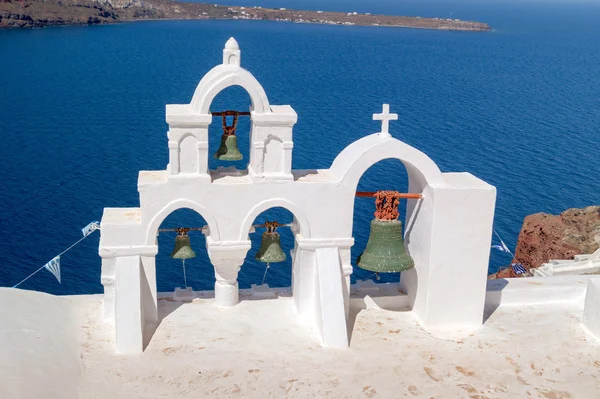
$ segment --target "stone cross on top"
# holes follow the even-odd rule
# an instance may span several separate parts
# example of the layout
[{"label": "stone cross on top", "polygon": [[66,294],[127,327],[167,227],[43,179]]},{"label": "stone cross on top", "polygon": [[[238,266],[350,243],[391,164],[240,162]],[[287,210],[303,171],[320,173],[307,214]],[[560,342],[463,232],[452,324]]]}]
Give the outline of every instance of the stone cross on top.
[{"label": "stone cross on top", "polygon": [[382,113],[378,114],[373,114],[373,120],[381,120],[382,124],[381,133],[389,134],[389,121],[392,120],[398,120],[398,114],[389,112],[390,109],[389,104],[383,104],[383,109]]}]

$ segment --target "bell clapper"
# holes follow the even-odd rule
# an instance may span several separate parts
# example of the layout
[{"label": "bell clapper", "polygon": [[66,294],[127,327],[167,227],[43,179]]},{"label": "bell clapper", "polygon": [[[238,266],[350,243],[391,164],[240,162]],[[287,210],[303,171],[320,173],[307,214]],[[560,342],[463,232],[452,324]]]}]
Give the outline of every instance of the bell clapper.
[{"label": "bell clapper", "polygon": [[185,259],[182,259],[183,274],[184,278],[184,288],[187,288],[186,270],[185,265]]},{"label": "bell clapper", "polygon": [[268,270],[270,266],[270,263],[267,263],[263,277],[261,285],[265,285],[264,284]]}]

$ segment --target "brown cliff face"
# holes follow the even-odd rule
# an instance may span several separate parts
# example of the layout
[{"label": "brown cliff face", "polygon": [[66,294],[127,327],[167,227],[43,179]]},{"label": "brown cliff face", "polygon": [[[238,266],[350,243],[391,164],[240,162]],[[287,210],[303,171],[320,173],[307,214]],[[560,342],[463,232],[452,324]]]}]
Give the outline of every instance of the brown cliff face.
[{"label": "brown cliff face", "polygon": [[111,23],[118,22],[118,15],[109,7],[104,7],[95,1],[91,0],[53,0],[43,1],[21,0],[4,0],[0,2],[0,28],[42,27],[47,26],[75,25],[96,24]]},{"label": "brown cliff face", "polygon": [[228,6],[219,6],[209,3],[167,0],[0,0],[0,28],[16,28],[64,25],[102,24],[136,20],[159,19],[197,19],[201,20],[216,19],[237,19],[262,20],[347,25],[411,27],[418,28],[471,31],[489,31],[490,27],[484,23],[451,19],[420,18],[414,17],[362,14],[335,12],[305,11],[256,7]]},{"label": "brown cliff face", "polygon": [[[592,206],[580,209],[575,208],[566,210],[559,215],[552,215],[544,213],[539,213],[527,216],[524,221],[518,240],[514,262],[521,262],[526,269],[538,267],[542,264],[554,259],[573,259],[575,255],[592,253],[599,248],[600,234],[600,206]],[[508,269],[498,273],[498,278],[510,277]]]}]

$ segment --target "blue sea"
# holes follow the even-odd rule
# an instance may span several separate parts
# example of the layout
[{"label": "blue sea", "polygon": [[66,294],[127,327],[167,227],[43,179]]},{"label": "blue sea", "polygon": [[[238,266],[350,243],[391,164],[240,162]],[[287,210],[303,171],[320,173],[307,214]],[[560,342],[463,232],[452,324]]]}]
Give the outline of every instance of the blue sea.
[{"label": "blue sea", "polygon": [[[221,60],[221,51],[227,38],[234,36],[242,48],[242,64],[261,81],[272,104],[290,104],[300,116],[294,131],[293,168],[328,168],[339,151],[354,141],[380,129],[372,117],[387,102],[400,117],[390,127],[391,134],[428,154],[443,171],[467,171],[498,187],[495,228],[509,246],[514,249],[524,216],[538,212],[558,213],[568,208],[600,204],[600,2],[387,0],[370,1],[264,0],[237,0],[236,4],[320,10],[350,11],[475,20],[489,23],[494,31],[483,33],[368,27],[348,27],[253,21],[153,21],[104,26],[0,31],[0,157],[2,168],[0,207],[0,286],[12,286],[79,239],[83,225],[101,218],[104,207],[134,207],[138,205],[137,180],[138,170],[162,170],[168,162],[165,104],[188,103],[200,78]],[[97,231],[61,257],[62,285],[43,269],[20,287],[57,294],[97,293],[101,291]],[[407,190],[407,175],[401,162],[389,160],[375,164],[362,178],[359,189],[369,191],[384,189]],[[175,237],[161,233],[157,261],[158,290],[166,292],[184,284],[180,262],[169,258]],[[208,260],[202,234],[191,235],[197,257],[187,262],[187,284],[197,290],[213,288],[214,274]],[[374,205],[371,199],[356,199],[353,259],[364,249]],[[254,260],[261,234],[252,234],[253,246],[238,278],[242,289],[262,282],[265,265]],[[217,97],[211,109],[247,109],[250,98],[239,88],[230,88]],[[166,219],[161,227],[202,226],[205,220],[189,210],[178,210]],[[286,262],[271,265],[265,280],[270,286],[290,286],[291,260]],[[256,223],[268,220],[291,221],[291,213],[276,208],[261,214]],[[493,272],[511,260],[507,254],[492,252],[488,271]],[[210,151],[216,150],[221,132],[218,123],[212,123]],[[291,231],[282,228],[282,245],[287,253],[294,245]],[[356,268],[353,279],[374,278],[371,274]],[[398,274],[384,275],[381,281],[398,281]],[[248,142],[241,139],[241,151],[247,155]],[[239,136],[248,128],[247,121],[238,127]],[[222,164],[211,159],[211,168]]]}]

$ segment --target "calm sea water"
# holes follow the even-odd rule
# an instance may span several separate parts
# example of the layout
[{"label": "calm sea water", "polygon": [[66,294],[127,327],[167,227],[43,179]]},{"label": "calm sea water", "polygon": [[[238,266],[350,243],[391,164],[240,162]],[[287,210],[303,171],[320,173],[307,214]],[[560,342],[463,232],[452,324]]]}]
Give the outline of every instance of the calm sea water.
[{"label": "calm sea water", "polygon": [[[168,161],[165,115],[165,103],[188,103],[201,76],[220,61],[223,43],[234,35],[242,47],[242,62],[262,83],[272,104],[291,104],[300,117],[294,131],[294,168],[327,168],[342,149],[355,140],[378,130],[379,126],[371,117],[386,101],[401,117],[390,125],[392,135],[426,152],[445,171],[468,171],[498,187],[495,227],[510,247],[514,247],[524,216],[537,212],[553,212],[600,203],[600,4],[594,3],[381,0],[377,2],[297,0],[239,0],[236,4],[445,17],[480,20],[491,24],[493,33],[467,33],[368,27],[342,27],[251,21],[172,21],[131,23],[111,26],[55,28],[0,32],[0,125],[2,177],[0,204],[0,286],[11,286],[81,237],[79,229],[92,220],[99,220],[104,207],[137,207],[137,171],[164,169]],[[62,257],[62,286],[44,270],[21,287],[59,294],[101,292],[97,232]],[[385,160],[372,168],[361,178],[360,190],[406,189],[407,179],[401,162]],[[158,289],[165,292],[183,284],[180,263],[169,258],[174,236],[160,236],[157,264]],[[215,279],[204,248],[204,236],[191,237],[198,257],[187,264],[188,283],[195,289],[211,289]],[[354,258],[365,247],[373,206],[371,200],[356,199],[355,236]],[[261,234],[254,234],[252,248],[239,276],[241,288],[261,282],[265,266],[253,260]],[[249,98],[243,91],[232,87],[217,97],[213,109],[248,107]],[[202,217],[182,209],[167,217],[162,227],[204,225]],[[272,266],[265,281],[273,286],[289,286],[291,266],[289,262]],[[257,222],[267,219],[291,220],[288,211],[272,210],[261,215]],[[505,255],[492,252],[490,272],[511,260]],[[286,252],[294,245],[290,231],[281,231]],[[218,124],[213,124],[211,148],[218,144]],[[369,278],[369,273],[356,269],[355,278]],[[384,282],[399,279],[396,274],[383,278]],[[247,142],[241,139],[241,150],[247,154]]]}]

